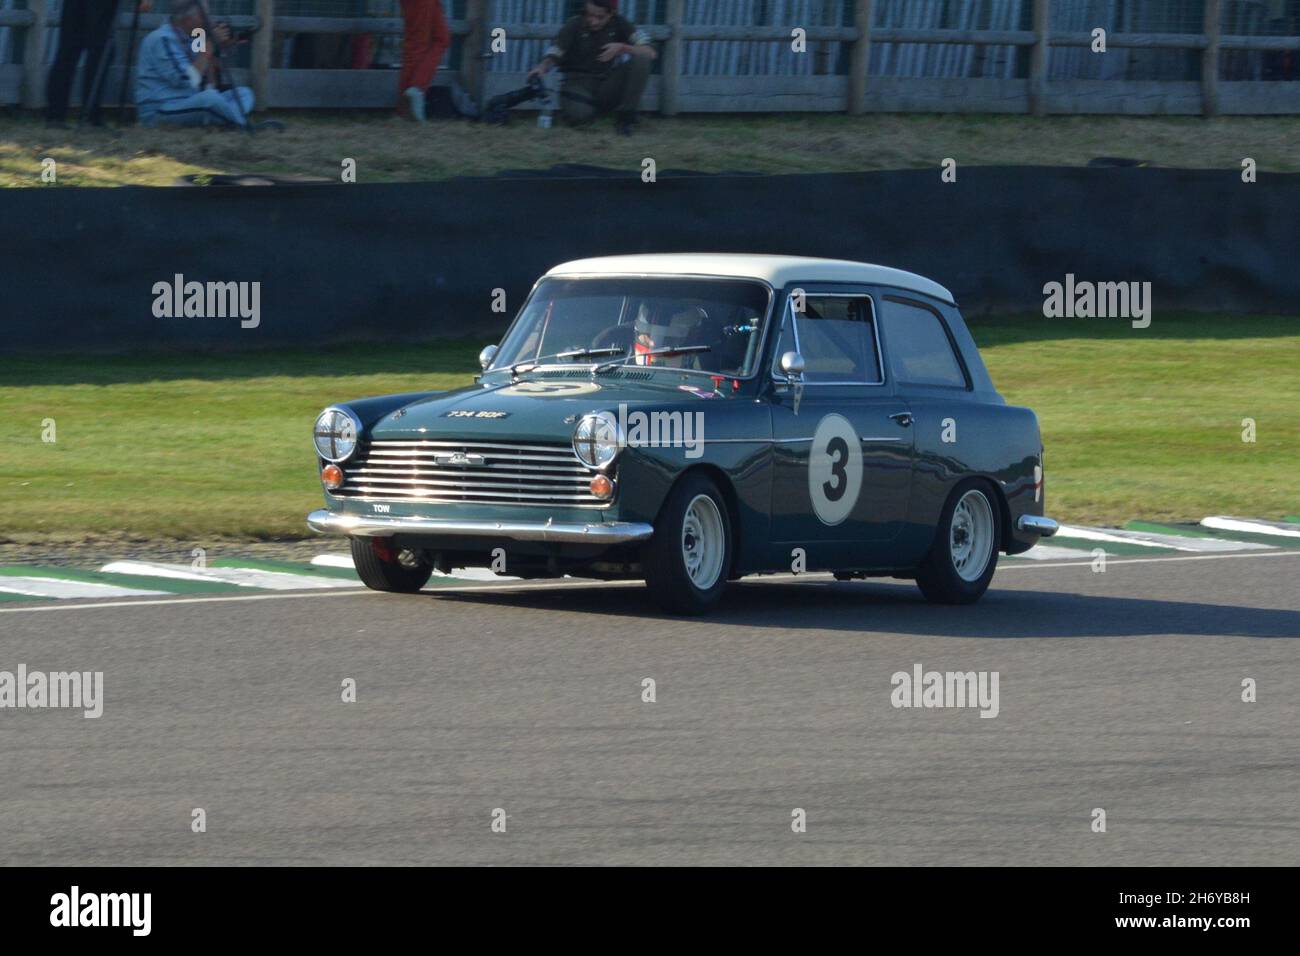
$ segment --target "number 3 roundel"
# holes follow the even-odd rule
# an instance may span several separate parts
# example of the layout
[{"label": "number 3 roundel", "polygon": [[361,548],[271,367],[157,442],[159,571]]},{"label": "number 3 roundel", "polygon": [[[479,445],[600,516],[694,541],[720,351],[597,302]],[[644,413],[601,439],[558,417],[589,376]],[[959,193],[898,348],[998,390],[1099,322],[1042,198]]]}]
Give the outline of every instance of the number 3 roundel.
[{"label": "number 3 roundel", "polygon": [[856,505],[862,487],[863,465],[860,441],[851,423],[840,414],[828,414],[820,420],[814,435],[810,452],[809,475],[809,491],[814,510],[820,521],[827,525],[838,525],[848,517]]}]

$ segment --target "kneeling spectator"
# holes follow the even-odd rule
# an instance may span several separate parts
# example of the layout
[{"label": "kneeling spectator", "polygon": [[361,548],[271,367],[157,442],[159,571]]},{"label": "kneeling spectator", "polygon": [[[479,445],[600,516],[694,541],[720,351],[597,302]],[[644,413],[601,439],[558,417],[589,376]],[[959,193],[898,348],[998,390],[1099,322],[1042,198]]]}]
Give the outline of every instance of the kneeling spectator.
[{"label": "kneeling spectator", "polygon": [[[212,125],[247,126],[254,103],[253,91],[245,86],[220,91],[216,85],[216,60],[210,48],[201,53],[192,52],[193,31],[203,28],[204,21],[199,0],[171,0],[169,20],[150,33],[142,42],[135,89],[140,125],[148,127],[160,125]],[[229,27],[224,22],[212,25],[213,36],[207,38],[207,43],[226,48],[232,45]]]},{"label": "kneeling spectator", "polygon": [[640,100],[646,86],[656,52],[647,35],[615,11],[616,0],[587,0],[583,13],[570,19],[563,27],[541,62],[530,71],[530,76],[542,76],[558,64],[564,74],[561,95],[563,117],[570,125],[582,125],[602,114],[614,112],[619,134],[630,134],[634,127]]}]

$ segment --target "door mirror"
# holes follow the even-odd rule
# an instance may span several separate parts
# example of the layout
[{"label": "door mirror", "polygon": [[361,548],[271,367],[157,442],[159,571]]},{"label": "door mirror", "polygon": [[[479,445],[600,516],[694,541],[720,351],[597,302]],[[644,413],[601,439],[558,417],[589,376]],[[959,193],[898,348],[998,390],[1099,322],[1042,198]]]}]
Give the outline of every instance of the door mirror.
[{"label": "door mirror", "polygon": [[782,354],[780,361],[780,370],[792,381],[801,380],[805,369],[805,362],[801,354],[794,351],[789,351]]},{"label": "door mirror", "polygon": [[495,358],[498,352],[498,346],[494,344],[485,347],[479,354],[479,361],[482,369],[487,370]]}]

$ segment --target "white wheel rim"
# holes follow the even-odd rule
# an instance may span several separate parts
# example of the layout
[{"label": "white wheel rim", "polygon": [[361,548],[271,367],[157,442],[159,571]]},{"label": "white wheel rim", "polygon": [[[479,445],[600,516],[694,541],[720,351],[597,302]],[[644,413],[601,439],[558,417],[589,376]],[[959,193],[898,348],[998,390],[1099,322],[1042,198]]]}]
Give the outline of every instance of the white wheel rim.
[{"label": "white wheel rim", "polygon": [[701,494],[696,496],[687,507],[682,527],[681,538],[682,559],[688,576],[693,584],[700,590],[707,591],[715,585],[722,571],[725,552],[725,535],[722,517],[717,504],[710,496]]},{"label": "white wheel rim", "polygon": [[950,530],[950,550],[953,567],[960,578],[968,582],[974,582],[981,578],[985,572],[992,554],[994,534],[993,516],[990,503],[983,493],[973,490],[965,493],[959,500],[953,512]]}]

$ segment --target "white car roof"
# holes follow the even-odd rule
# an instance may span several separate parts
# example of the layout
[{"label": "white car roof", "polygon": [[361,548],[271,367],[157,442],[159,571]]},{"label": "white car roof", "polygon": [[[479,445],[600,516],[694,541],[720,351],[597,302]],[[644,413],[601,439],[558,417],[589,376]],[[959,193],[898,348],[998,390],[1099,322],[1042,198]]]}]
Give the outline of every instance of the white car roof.
[{"label": "white car roof", "polygon": [[894,286],[926,294],[949,303],[956,302],[949,290],[934,281],[910,272],[879,265],[843,260],[776,255],[722,253],[679,253],[627,255],[583,259],[562,263],[549,270],[548,276],[591,274],[702,275],[763,279],[777,289],[793,282],[850,282]]}]

